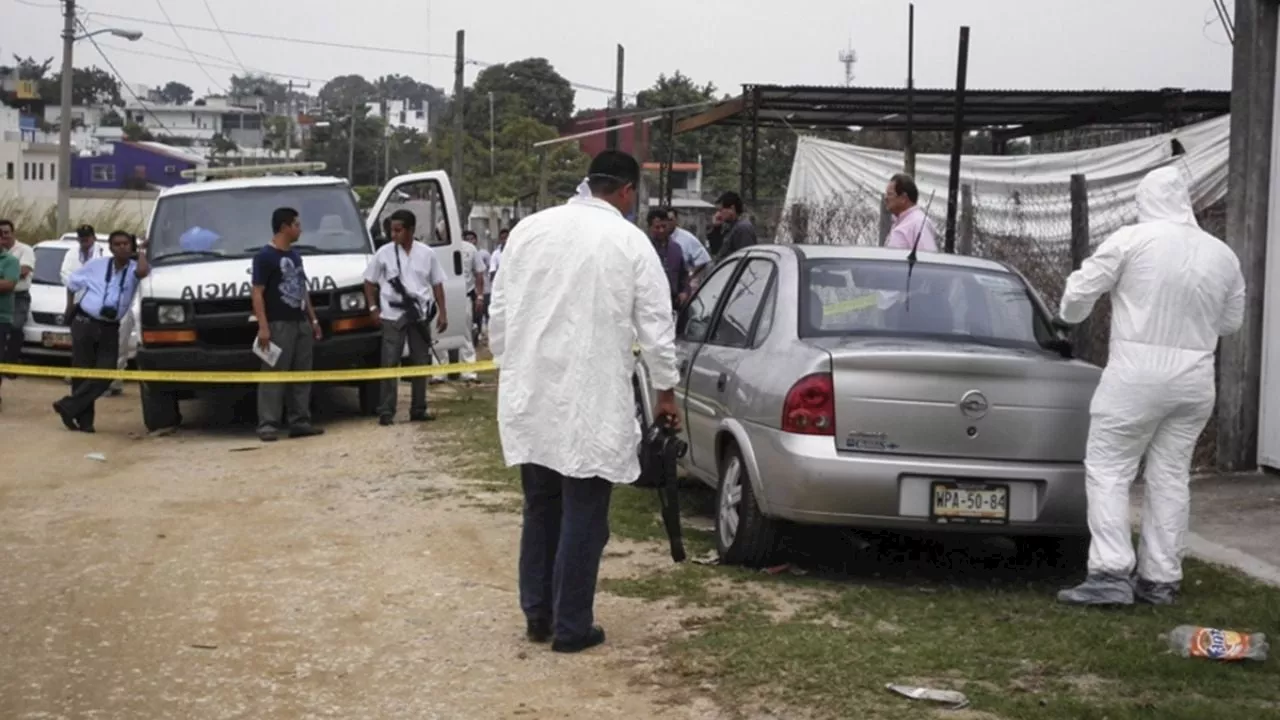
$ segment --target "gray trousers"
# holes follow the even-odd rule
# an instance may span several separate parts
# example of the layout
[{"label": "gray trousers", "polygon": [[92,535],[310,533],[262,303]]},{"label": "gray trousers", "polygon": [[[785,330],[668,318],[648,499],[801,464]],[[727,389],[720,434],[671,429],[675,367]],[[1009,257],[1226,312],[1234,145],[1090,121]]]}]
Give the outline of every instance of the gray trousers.
[{"label": "gray trousers", "polygon": [[[401,366],[404,345],[407,339],[409,347],[409,363],[416,366],[430,364],[430,327],[428,323],[420,323],[415,329],[402,317],[394,321],[387,320],[382,323],[381,365],[385,368]],[[396,411],[399,379],[392,378],[381,381],[380,401],[378,409],[379,416],[394,416]],[[418,377],[411,380],[411,414],[424,414],[427,410],[427,377]]]},{"label": "gray trousers", "polygon": [[[119,334],[119,324],[96,320],[78,312],[71,325],[72,345],[72,367],[111,370],[117,369]],[[59,402],[68,414],[76,419],[82,427],[92,427],[94,423],[96,400],[109,389],[112,381],[92,379],[73,379],[71,383],[72,393]]]},{"label": "gray trousers", "polygon": [[7,338],[4,342],[0,342],[0,362],[15,364],[20,362],[21,352],[24,341],[23,329],[29,316],[31,301],[29,292],[14,293],[14,311],[12,325],[13,332],[9,333]]},{"label": "gray trousers", "polygon": [[[282,418],[286,409],[288,427],[308,426],[311,422],[310,405],[311,383],[261,383],[258,387],[258,430],[283,428]],[[281,348],[281,354],[274,368],[263,363],[262,371],[312,371],[314,340],[313,330],[308,320],[269,322],[271,341]]]}]

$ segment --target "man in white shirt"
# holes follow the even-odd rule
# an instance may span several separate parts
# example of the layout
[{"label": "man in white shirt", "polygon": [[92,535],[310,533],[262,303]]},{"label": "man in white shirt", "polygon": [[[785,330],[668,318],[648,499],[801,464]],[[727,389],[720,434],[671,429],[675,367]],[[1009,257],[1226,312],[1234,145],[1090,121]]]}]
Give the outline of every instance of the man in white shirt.
[{"label": "man in white shirt", "polygon": [[490,290],[491,284],[488,280],[488,269],[491,257],[489,251],[479,246],[476,233],[469,230],[464,233],[464,239],[476,247],[476,265],[483,268],[483,277],[485,281],[479,288],[475,305],[473,343],[478,341],[480,332],[484,329],[487,319],[487,305],[491,294]]},{"label": "man in white shirt", "polygon": [[685,265],[689,269],[691,282],[691,289],[696,290],[698,282],[704,270],[708,269],[711,263],[711,257],[706,248],[697,237],[679,225],[678,211],[674,208],[668,208],[668,222],[671,227],[670,239],[678,245],[684,255]]},{"label": "man in white shirt", "polygon": [[[79,248],[65,252],[60,270],[60,279],[65,287],[68,283],[71,276],[85,264],[94,259],[107,256],[107,252],[99,242],[94,228],[89,225],[82,225],[76,229]],[[125,370],[128,360],[129,346],[132,336],[135,320],[133,311],[131,306],[120,318],[120,336],[118,340],[118,369]],[[69,323],[73,315],[73,309],[78,299],[69,291],[65,316]],[[123,381],[115,380],[110,384],[109,392],[110,396],[120,396],[123,391]]]},{"label": "man in white shirt", "polygon": [[[464,313],[465,327],[470,331],[464,335],[464,344],[460,352],[461,363],[476,363],[475,343],[476,339],[475,322],[480,313],[479,309],[483,301],[480,299],[486,285],[487,263],[482,259],[474,242],[476,236],[474,232],[468,230],[463,233],[463,239],[461,243],[462,264],[465,271],[465,284],[468,303]],[[463,381],[472,382],[477,381],[477,374],[473,372],[461,374]]]},{"label": "man in white shirt", "polygon": [[646,234],[623,218],[634,206],[640,170],[635,158],[609,150],[592,160],[589,176],[592,197],[577,197],[519,222],[494,282],[489,344],[499,368],[498,423],[506,464],[520,466],[525,500],[519,569],[521,606],[526,616],[528,638],[536,643],[551,640],[554,652],[577,652],[604,643],[604,631],[593,623],[593,601],[601,556],[608,539],[609,504],[613,483],[632,484],[640,474],[637,451],[641,439],[631,378],[634,370],[633,344],[638,344],[658,395],[657,414],[679,423],[673,388],[678,383],[670,290],[664,270]]},{"label": "man in white shirt", "polygon": [[17,240],[13,223],[8,220],[0,219],[0,251],[16,256],[19,264],[19,279],[14,290],[13,332],[9,334],[6,345],[0,348],[0,362],[15,364],[19,362],[23,343],[23,329],[30,311],[31,298],[30,290],[35,262],[35,255],[31,247]]},{"label": "man in white shirt", "polygon": [[[444,290],[445,274],[433,250],[427,245],[414,241],[416,218],[409,210],[399,210],[390,215],[389,224],[391,241],[376,252],[364,275],[364,290],[370,313],[382,328],[381,366],[399,367],[406,340],[409,346],[410,362],[415,365],[427,365],[431,354],[430,321],[434,314],[436,330],[443,333],[448,326]],[[424,376],[412,379],[410,421],[420,422],[434,419],[427,411],[427,381]],[[380,425],[393,425],[397,402],[397,379],[382,380],[380,402],[378,410]]]},{"label": "man in white shirt", "polygon": [[509,237],[510,229],[504,228],[500,230],[497,245],[491,254],[488,266],[489,276],[492,288],[492,282],[499,269],[503,253]]}]

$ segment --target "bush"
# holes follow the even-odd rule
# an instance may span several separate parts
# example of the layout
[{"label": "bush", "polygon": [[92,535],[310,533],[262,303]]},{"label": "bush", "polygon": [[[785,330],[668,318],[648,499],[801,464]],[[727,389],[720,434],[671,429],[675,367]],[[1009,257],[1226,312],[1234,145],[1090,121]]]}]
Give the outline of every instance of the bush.
[{"label": "bush", "polygon": [[[14,222],[16,238],[25,243],[32,244],[59,237],[56,228],[56,204],[49,205],[46,201],[26,201],[15,195],[0,197],[0,217]],[[134,214],[126,212],[118,202],[102,211],[78,216],[73,212],[70,219],[72,228],[88,223],[101,233],[119,229],[135,233],[143,233],[145,229]]]}]

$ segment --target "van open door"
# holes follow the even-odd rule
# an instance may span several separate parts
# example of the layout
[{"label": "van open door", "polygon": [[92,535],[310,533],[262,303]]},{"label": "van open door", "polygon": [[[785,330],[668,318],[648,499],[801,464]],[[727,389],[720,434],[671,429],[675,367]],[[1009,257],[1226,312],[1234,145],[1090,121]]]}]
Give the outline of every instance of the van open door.
[{"label": "van open door", "polygon": [[436,352],[440,354],[461,348],[470,329],[464,321],[467,303],[466,286],[461,249],[462,227],[451,182],[444,171],[427,171],[394,177],[384,186],[367,219],[369,233],[378,248],[390,241],[386,228],[390,215],[398,210],[409,210],[416,218],[415,240],[432,247],[446,274],[445,297],[449,326],[443,335],[432,337],[438,341]]}]

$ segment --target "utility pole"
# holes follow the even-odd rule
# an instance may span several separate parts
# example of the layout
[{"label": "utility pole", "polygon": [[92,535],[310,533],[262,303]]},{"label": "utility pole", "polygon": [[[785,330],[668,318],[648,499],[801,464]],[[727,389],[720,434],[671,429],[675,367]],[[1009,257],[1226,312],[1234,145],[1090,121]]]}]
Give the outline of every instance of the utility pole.
[{"label": "utility pole", "polygon": [[357,101],[353,98],[351,109],[351,115],[349,125],[349,142],[348,165],[348,180],[350,185],[354,186],[354,167],[356,132],[356,117]]},{"label": "utility pole", "polygon": [[73,49],[75,38],[75,0],[64,0],[64,11],[63,48],[60,102],[60,127],[57,207],[57,232],[59,236],[70,231],[71,145],[71,116],[73,92]]},{"label": "utility pole", "polygon": [[489,110],[489,128],[490,150],[490,174],[492,178],[495,174],[495,136],[494,117],[495,113],[494,106],[494,93],[488,92]]},{"label": "utility pole", "polygon": [[617,47],[615,100],[613,111],[608,122],[610,131],[607,135],[607,149],[614,150],[619,150],[619,134],[616,116],[623,113],[623,97],[625,50],[620,43]]},{"label": "utility pole", "polygon": [[451,179],[456,195],[456,202],[460,213],[465,212],[463,199],[464,195],[463,168],[464,122],[465,45],[465,30],[458,30],[456,37],[456,54],[453,105],[453,151]]},{"label": "utility pole", "polygon": [[[384,98],[384,169],[383,182],[385,183],[389,181],[391,177],[391,140],[393,136],[390,114],[390,106]],[[402,107],[407,108],[407,100],[402,100]]]}]

